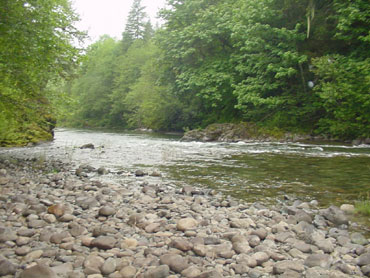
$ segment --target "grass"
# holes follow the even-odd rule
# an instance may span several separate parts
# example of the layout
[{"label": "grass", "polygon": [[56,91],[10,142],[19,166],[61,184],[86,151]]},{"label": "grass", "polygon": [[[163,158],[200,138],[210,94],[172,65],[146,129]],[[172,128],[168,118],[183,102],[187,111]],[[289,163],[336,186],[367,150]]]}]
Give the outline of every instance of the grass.
[{"label": "grass", "polygon": [[357,213],[368,216],[370,216],[370,200],[368,199],[366,200],[360,201],[355,204],[355,208],[356,212]]}]

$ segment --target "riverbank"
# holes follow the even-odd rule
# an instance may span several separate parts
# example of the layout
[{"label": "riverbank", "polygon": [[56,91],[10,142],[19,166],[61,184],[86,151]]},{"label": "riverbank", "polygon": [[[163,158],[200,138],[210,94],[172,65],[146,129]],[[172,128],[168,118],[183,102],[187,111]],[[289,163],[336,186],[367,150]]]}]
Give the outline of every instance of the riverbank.
[{"label": "riverbank", "polygon": [[370,243],[362,234],[349,232],[350,224],[344,212],[338,208],[318,209],[315,200],[310,203],[297,201],[269,209],[260,203],[245,204],[212,191],[186,186],[179,188],[163,180],[160,175],[144,176],[139,173],[118,173],[123,177],[115,182],[104,182],[104,171],[85,166],[77,167],[57,161],[27,160],[0,160],[0,182],[1,186],[0,211],[0,277],[39,277],[98,278],[103,277],[120,278],[241,277],[304,277],[308,278],[325,277],[363,277],[370,274]]},{"label": "riverbank", "polygon": [[[277,128],[272,129],[264,128],[252,123],[241,122],[237,124],[229,123],[217,124],[212,124],[203,129],[188,130],[180,140],[188,142],[192,141],[209,142],[249,142],[253,141],[260,142],[274,142],[272,141],[280,142],[332,142],[334,140],[321,135],[315,136],[302,133],[295,133],[287,132]],[[338,140],[342,142],[355,145],[370,144],[370,138],[365,139],[358,139],[350,141]]]}]

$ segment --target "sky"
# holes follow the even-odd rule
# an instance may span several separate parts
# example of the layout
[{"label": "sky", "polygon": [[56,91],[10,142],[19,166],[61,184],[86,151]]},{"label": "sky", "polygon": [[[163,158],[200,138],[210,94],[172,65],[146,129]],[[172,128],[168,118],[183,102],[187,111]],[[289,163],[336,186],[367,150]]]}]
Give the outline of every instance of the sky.
[{"label": "sky", "polygon": [[[120,39],[126,23],[127,17],[133,2],[133,0],[72,0],[73,6],[76,12],[80,15],[81,21],[76,26],[81,30],[88,31],[90,39],[87,43],[89,44],[99,39],[100,36],[107,34],[115,38]],[[166,0],[142,0],[142,6],[146,7],[146,12],[150,18],[153,25],[160,21],[156,17],[159,8],[164,7]]]}]

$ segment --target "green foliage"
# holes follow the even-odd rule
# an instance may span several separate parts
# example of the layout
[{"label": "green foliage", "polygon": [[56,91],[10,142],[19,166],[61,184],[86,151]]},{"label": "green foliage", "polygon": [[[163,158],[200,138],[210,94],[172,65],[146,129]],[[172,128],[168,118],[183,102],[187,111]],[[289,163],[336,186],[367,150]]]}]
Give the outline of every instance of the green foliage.
[{"label": "green foliage", "polygon": [[[70,86],[77,104],[73,120],[90,125],[105,125],[129,128],[150,128],[158,130],[179,130],[202,127],[213,123],[238,122],[244,121],[258,123],[258,127],[265,133],[271,131],[279,137],[282,131],[317,133],[340,139],[364,138],[369,137],[369,44],[369,2],[364,0],[349,1],[341,0],[324,1],[320,0],[167,0],[167,8],[160,12],[165,24],[154,34],[151,26],[146,20],[140,0],[134,1],[122,41],[109,45],[108,40],[97,42],[87,54],[88,60],[83,63],[80,77]],[[100,49],[94,52],[93,47]]]},{"label": "green foliage", "polygon": [[0,117],[1,121],[0,128],[0,145],[26,144],[27,142],[51,138],[51,128],[54,124],[51,116],[52,110],[48,96],[47,86],[50,81],[70,76],[80,51],[76,47],[72,46],[72,42],[82,38],[82,33],[76,30],[73,25],[77,19],[68,0],[59,0],[47,1],[37,0],[29,1],[21,0],[17,1],[5,0],[0,3],[0,105]]},{"label": "green foliage", "polygon": [[313,60],[314,72],[318,78],[318,86],[315,87],[315,92],[319,97],[319,102],[316,104],[326,112],[326,116],[320,119],[318,123],[319,128],[318,131],[336,138],[354,139],[355,138],[370,138],[370,94],[369,90],[370,86],[370,58],[365,60],[359,61],[338,55],[319,57]]}]

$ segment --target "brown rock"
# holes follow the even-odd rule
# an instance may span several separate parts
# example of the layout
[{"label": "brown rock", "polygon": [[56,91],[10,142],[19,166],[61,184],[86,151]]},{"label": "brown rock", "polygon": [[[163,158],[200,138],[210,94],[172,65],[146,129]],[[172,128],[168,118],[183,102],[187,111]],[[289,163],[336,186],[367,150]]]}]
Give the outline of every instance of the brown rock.
[{"label": "brown rock", "polygon": [[99,236],[99,237],[91,241],[91,247],[96,247],[100,249],[106,250],[114,248],[117,241],[114,237],[106,236]]},{"label": "brown rock", "polygon": [[180,219],[177,223],[177,230],[181,231],[185,231],[187,230],[196,228],[198,226],[198,222],[195,219],[191,218],[183,218],[185,219]]},{"label": "brown rock", "polygon": [[66,206],[62,204],[58,203],[59,204],[55,204],[49,207],[48,208],[48,213],[55,215],[57,217],[61,217],[66,211]]},{"label": "brown rock", "polygon": [[46,265],[42,264],[38,264],[36,265],[26,269],[21,273],[20,278],[57,278],[56,274],[55,274],[51,268]]}]

